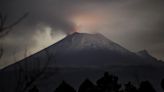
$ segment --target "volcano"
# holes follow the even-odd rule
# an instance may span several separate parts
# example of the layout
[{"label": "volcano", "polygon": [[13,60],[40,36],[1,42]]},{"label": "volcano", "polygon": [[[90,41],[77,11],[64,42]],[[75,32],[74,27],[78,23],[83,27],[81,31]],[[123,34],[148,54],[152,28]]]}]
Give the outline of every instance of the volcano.
[{"label": "volcano", "polygon": [[[150,55],[146,50],[136,53],[132,52],[118,44],[108,39],[100,34],[75,33],[69,35],[60,41],[22,60],[5,68],[0,71],[0,87],[3,92],[13,92],[14,89],[16,89],[16,85],[20,77],[20,71],[21,73],[21,78],[26,78],[25,74],[21,72],[33,73],[37,74],[37,72],[42,71],[43,75],[48,77],[42,78],[36,81],[36,83],[42,91],[40,92],[46,92],[47,90],[52,91],[53,89],[60,81],[65,80],[71,84],[76,87],[82,79],[87,78],[96,79],[98,76],[106,71],[117,74],[119,76],[121,76],[122,80],[126,81],[127,80],[135,80],[133,75],[137,75],[141,77],[141,80],[146,79],[152,81],[156,86],[157,81],[153,79],[158,79],[158,83],[164,74],[163,70],[164,63],[159,61]],[[157,89],[160,86],[158,85]],[[45,70],[44,72],[41,70]]]}]

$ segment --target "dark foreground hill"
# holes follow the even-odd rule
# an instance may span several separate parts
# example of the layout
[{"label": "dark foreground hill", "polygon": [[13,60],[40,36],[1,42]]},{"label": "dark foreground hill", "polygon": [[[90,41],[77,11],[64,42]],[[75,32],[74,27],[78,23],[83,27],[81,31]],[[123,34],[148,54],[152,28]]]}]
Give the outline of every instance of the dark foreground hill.
[{"label": "dark foreground hill", "polygon": [[42,92],[51,92],[64,80],[66,81],[76,88],[77,88],[84,79],[89,78],[93,81],[103,74],[104,72],[108,72],[116,75],[120,78],[120,82],[125,83],[128,81],[132,81],[136,84],[143,80],[149,80],[155,86],[156,90],[161,91],[160,82],[163,77],[164,79],[164,63],[159,61],[153,57],[146,51],[141,51],[137,53],[132,52],[112,41],[104,37],[103,35],[99,34],[73,33],[62,40],[37,53],[3,69],[0,72],[0,92],[23,92],[26,90],[30,89],[33,85],[37,85]]}]

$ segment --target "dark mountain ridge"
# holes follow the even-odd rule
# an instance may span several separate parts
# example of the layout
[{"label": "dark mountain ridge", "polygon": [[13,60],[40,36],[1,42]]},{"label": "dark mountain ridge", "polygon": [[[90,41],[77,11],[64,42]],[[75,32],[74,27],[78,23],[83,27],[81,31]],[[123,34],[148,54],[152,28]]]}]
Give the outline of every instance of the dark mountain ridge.
[{"label": "dark mountain ridge", "polygon": [[[162,68],[160,68],[164,66],[164,62],[160,62],[156,59],[150,59],[151,55],[149,55],[146,51],[138,53],[134,53],[130,51],[100,34],[73,33],[69,35],[60,41],[34,54],[16,63],[5,68],[0,71],[0,86],[2,86],[5,91],[3,92],[14,92],[12,91],[15,87],[15,83],[17,83],[17,78],[19,78],[20,72],[20,68],[25,71],[27,71],[30,73],[34,73],[34,74],[42,70],[46,70],[42,74],[45,75],[51,78],[41,80],[37,80],[38,85],[40,85],[40,87],[43,91],[41,92],[46,92],[47,88],[51,90],[60,81],[65,80],[71,83],[72,85],[77,86],[80,81],[85,78],[89,77],[93,79],[93,80],[97,78],[97,76],[101,74],[106,71],[110,71],[111,73],[115,73],[121,76],[123,80],[129,80],[133,79],[131,75],[135,74],[135,73],[142,77],[141,79],[146,79],[148,78],[149,80],[156,79],[159,75],[159,79],[164,75],[164,73],[160,73],[162,72]],[[6,87],[11,87],[11,89],[7,89]],[[9,85],[8,82],[13,82]],[[153,76],[149,77],[147,77],[151,75]]]},{"label": "dark mountain ridge", "polygon": [[29,62],[34,59],[36,61],[35,59],[37,58],[41,58],[43,63],[44,61],[45,63],[47,56],[47,54],[52,56],[52,61],[55,61],[55,65],[63,66],[67,65],[68,66],[75,66],[73,65],[80,66],[82,65],[87,66],[92,66],[117,65],[147,65],[162,64],[158,60],[150,55],[146,50],[138,52],[139,53],[134,53],[116,43],[108,39],[102,35],[100,34],[94,34],[78,33],[74,33],[70,35],[58,42],[28,57],[18,62]]}]

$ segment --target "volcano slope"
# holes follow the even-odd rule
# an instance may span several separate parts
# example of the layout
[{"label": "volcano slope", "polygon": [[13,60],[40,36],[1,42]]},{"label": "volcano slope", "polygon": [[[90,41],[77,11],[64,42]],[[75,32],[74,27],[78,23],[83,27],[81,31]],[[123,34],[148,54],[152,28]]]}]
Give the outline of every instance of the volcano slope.
[{"label": "volcano slope", "polygon": [[137,53],[132,52],[128,50],[120,45],[108,39],[100,34],[75,33],[69,35],[60,41],[22,60],[14,64],[8,66],[1,70],[0,71],[0,92],[24,92],[24,90],[28,90],[31,86],[35,85],[39,86],[40,92],[53,92],[56,87],[64,80],[69,83],[76,88],[78,88],[80,84],[84,79],[88,78],[95,82],[99,77],[103,75],[104,72],[108,72],[115,75],[119,77],[119,82],[124,83],[131,81],[137,84],[143,80],[149,80],[153,85],[158,92],[163,92],[160,86],[160,82],[163,77],[164,79],[164,63],[151,56],[146,50],[141,51]]}]

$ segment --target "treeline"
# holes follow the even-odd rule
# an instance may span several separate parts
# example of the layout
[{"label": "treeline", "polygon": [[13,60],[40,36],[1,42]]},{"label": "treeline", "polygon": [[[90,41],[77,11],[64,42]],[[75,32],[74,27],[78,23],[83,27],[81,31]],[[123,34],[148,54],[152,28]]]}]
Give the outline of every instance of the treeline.
[{"label": "treeline", "polygon": [[[92,83],[89,79],[84,80],[79,87],[77,92],[156,92],[156,91],[152,85],[149,81],[144,81],[140,82],[140,84],[139,85],[135,85],[131,82],[126,83],[128,84],[121,85],[118,81],[118,77],[113,75],[108,74],[108,72],[104,73],[104,76],[96,81],[96,84]],[[74,88],[64,81],[53,91],[56,92],[76,92],[76,90]],[[39,92],[39,90],[35,85],[33,88],[28,91],[30,92]],[[164,90],[164,78],[161,82],[161,86]]]}]

